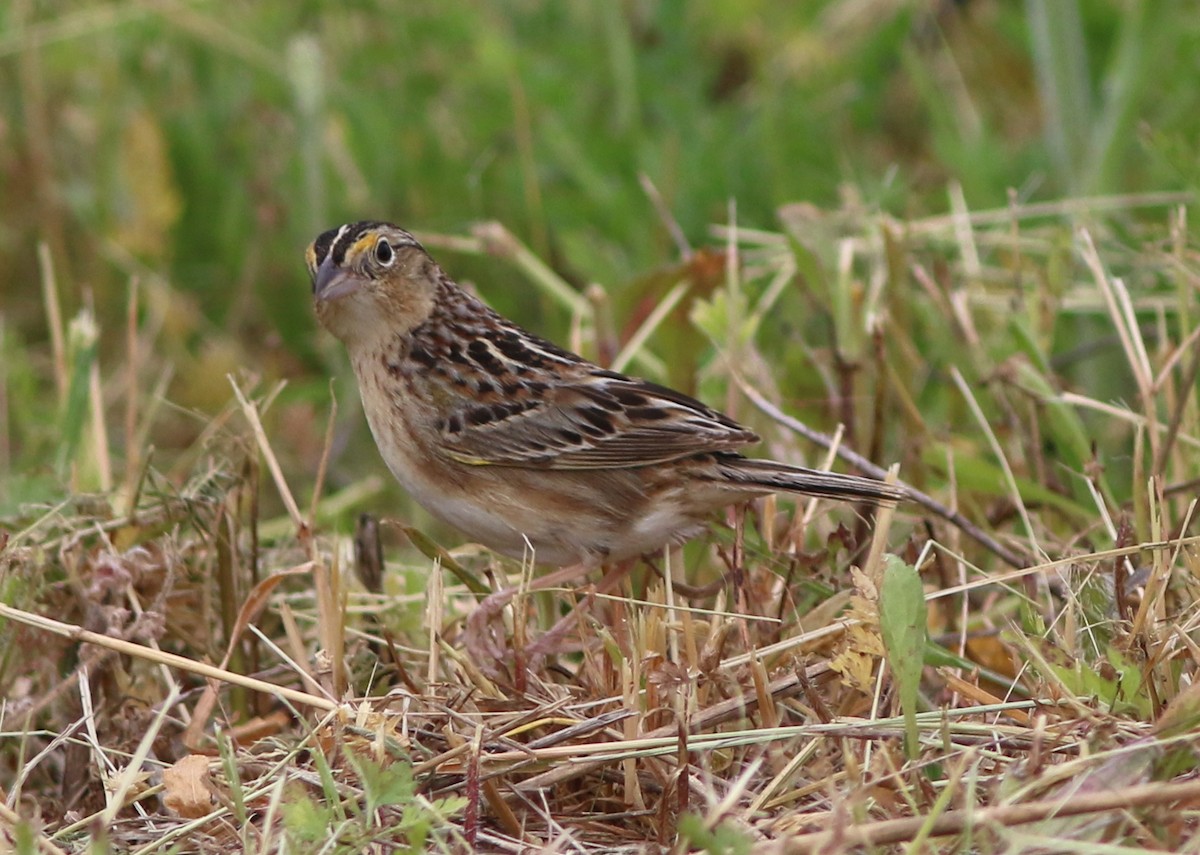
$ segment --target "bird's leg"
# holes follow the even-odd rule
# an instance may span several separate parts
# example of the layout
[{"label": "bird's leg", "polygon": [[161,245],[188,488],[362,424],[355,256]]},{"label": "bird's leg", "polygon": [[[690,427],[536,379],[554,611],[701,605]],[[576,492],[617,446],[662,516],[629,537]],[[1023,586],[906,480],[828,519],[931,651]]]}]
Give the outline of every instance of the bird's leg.
[{"label": "bird's leg", "polygon": [[557,621],[554,626],[526,648],[525,652],[529,659],[529,667],[540,664],[539,660],[560,648],[561,641],[567,634],[572,624],[577,622],[578,615],[585,606],[590,606],[597,594],[606,594],[616,589],[636,564],[637,557],[619,562],[606,571],[599,583],[564,616]]},{"label": "bird's leg", "polygon": [[486,669],[487,664],[503,661],[505,650],[501,633],[494,628],[493,623],[502,611],[522,588],[528,591],[549,588],[575,579],[591,571],[593,564],[577,563],[532,580],[528,586],[515,586],[492,593],[483,599],[467,618],[464,639],[465,646],[469,654]]},{"label": "bird's leg", "polygon": [[742,613],[746,613],[747,607],[745,589],[744,544],[746,504],[738,504],[733,510],[734,518],[734,539],[731,554],[731,561],[732,579],[737,607]]},{"label": "bird's leg", "polygon": [[[736,608],[738,613],[744,615],[751,612],[746,597],[746,573],[744,563],[744,550],[745,518],[748,507],[746,503],[741,503],[734,509],[735,521],[735,534],[732,552],[733,566],[733,574]],[[742,619],[739,624],[743,642],[748,650],[752,647],[749,635],[748,622]]]}]

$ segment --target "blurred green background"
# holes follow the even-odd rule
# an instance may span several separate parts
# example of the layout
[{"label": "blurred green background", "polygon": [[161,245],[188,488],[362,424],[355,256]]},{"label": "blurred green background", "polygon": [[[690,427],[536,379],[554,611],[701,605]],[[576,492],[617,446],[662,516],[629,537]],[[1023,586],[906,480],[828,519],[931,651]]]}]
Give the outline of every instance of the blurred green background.
[{"label": "blurred green background", "polygon": [[[329,3],[8,0],[0,9],[0,305],[6,400],[0,461],[8,476],[35,479],[55,445],[58,403],[48,392],[47,333],[37,247],[47,247],[68,321],[90,300],[99,321],[101,366],[122,358],[129,281],[138,280],[140,325],[153,350],[141,367],[145,397],[161,377],[173,405],[148,437],[161,448],[186,447],[230,396],[226,372],[291,380],[277,416],[299,466],[316,467],[330,375],[336,373],[345,422],[352,425],[354,390],[334,343],[314,330],[301,252],[318,231],[351,219],[388,218],[419,232],[464,233],[478,220],[499,220],[573,285],[603,284],[621,329],[641,300],[656,298],[653,272],[678,262],[680,253],[640,181],[649,178],[693,245],[716,243],[708,224],[728,221],[732,199],[740,226],[776,230],[779,205],[796,202],[913,217],[947,210],[947,188],[957,182],[969,209],[1000,208],[1018,201],[1198,188],[1200,172],[1200,17],[1194,0],[962,0],[705,0],[451,3],[429,0]],[[457,277],[476,282],[492,305],[549,337],[565,340],[569,318],[503,259],[442,250],[437,255]],[[120,377],[103,375],[115,410]]]}]

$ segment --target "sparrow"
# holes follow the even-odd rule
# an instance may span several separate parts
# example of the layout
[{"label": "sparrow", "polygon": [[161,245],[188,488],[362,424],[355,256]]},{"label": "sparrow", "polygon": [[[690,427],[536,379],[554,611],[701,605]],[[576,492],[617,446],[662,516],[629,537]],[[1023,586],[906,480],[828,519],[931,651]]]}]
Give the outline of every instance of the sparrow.
[{"label": "sparrow", "polygon": [[604,368],[521,328],[460,287],[407,230],[385,222],[361,221],[325,231],[306,250],[315,310],[319,323],[345,345],[357,380],[365,414],[382,458],[404,489],[435,517],[496,552],[545,564],[594,566],[634,558],[686,540],[703,530],[718,509],[775,492],[890,505],[903,497],[902,489],[882,481],[743,456],[738,450],[760,441],[755,432],[682,392]]}]

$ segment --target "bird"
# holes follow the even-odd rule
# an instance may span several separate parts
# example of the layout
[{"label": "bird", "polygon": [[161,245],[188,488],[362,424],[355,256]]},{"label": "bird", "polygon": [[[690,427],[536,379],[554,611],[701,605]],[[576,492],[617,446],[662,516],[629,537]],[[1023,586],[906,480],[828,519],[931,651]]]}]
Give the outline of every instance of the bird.
[{"label": "bird", "polygon": [[903,489],[883,481],[744,456],[739,450],[760,441],[758,435],[732,418],[679,391],[600,366],[516,325],[456,283],[408,230],[383,221],[359,221],[324,231],[305,250],[315,312],[320,325],[345,345],[358,385],[366,418],[383,460],[405,491],[431,514],[494,552],[544,565],[592,567],[630,560],[688,540],[703,531],[721,508],[775,492],[891,505],[903,497]]}]

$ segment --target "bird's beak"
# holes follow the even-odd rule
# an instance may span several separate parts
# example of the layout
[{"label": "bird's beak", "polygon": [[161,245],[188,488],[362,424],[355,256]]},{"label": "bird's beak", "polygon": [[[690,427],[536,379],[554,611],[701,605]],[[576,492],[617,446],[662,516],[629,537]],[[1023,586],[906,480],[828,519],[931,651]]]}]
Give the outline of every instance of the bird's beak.
[{"label": "bird's beak", "polygon": [[314,283],[314,297],[317,301],[328,302],[352,293],[361,286],[361,278],[335,266],[331,258],[327,257],[322,263],[318,269]]}]

